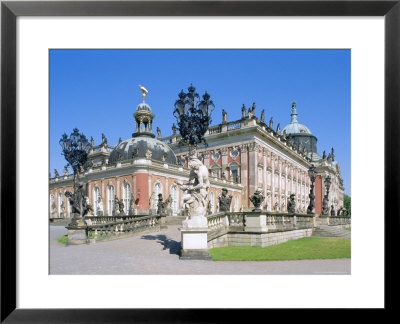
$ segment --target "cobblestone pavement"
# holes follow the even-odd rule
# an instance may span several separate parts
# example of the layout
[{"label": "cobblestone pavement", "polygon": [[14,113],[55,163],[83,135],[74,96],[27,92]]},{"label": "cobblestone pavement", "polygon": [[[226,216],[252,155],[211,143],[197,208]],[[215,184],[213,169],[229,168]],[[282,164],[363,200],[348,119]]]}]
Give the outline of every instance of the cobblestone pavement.
[{"label": "cobblestone pavement", "polygon": [[58,238],[67,233],[64,226],[50,226],[50,274],[111,274],[115,275],[122,274],[161,274],[165,275],[190,274],[220,274],[224,275],[235,274],[249,274],[254,275],[281,274],[350,274],[351,264],[351,259],[317,260],[287,261],[249,261],[245,262],[229,261],[217,261],[180,260],[178,254],[180,247],[180,233],[177,225],[169,225],[167,229],[160,232],[141,233],[135,236],[117,240],[87,245],[66,246],[58,242]]}]

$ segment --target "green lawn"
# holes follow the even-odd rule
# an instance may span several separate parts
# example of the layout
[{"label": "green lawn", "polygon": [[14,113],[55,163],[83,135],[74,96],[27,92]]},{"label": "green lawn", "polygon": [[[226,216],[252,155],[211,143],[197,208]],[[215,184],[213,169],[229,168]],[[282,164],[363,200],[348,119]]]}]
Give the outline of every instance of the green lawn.
[{"label": "green lawn", "polygon": [[351,239],[333,238],[321,238],[310,237],[289,241],[278,245],[268,246],[263,248],[259,247],[235,246],[216,248],[209,249],[213,261],[261,261],[284,260],[326,259],[347,258],[351,257]]},{"label": "green lawn", "polygon": [[63,235],[65,236],[60,236],[62,237],[58,238],[58,242],[62,243],[63,244],[67,244],[68,239],[68,235]]}]

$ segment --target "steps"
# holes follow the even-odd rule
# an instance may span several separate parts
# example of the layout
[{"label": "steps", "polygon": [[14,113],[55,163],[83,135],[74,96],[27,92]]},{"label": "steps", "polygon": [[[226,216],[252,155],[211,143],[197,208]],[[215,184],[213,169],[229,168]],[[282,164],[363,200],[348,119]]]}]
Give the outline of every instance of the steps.
[{"label": "steps", "polygon": [[334,237],[347,238],[351,238],[351,231],[346,230],[338,226],[319,225],[313,232],[312,237]]}]

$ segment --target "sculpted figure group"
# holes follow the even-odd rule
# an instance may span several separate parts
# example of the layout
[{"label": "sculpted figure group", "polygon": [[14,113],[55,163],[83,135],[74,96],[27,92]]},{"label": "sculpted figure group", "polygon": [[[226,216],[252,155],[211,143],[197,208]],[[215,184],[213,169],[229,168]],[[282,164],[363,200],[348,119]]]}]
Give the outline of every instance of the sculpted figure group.
[{"label": "sculpted figure group", "polygon": [[197,157],[193,155],[190,160],[188,164],[190,170],[189,179],[188,183],[184,184],[179,181],[176,181],[177,184],[181,186],[181,190],[185,191],[182,199],[183,201],[183,208],[188,211],[189,218],[197,216],[203,216],[206,214],[207,202],[208,190],[210,186],[208,175],[208,170]]}]

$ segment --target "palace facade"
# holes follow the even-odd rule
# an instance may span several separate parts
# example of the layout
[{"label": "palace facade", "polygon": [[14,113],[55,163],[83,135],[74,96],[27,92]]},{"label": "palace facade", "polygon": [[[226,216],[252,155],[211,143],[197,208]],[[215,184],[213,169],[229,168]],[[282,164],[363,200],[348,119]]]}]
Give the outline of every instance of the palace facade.
[{"label": "palace facade", "polygon": [[[335,212],[343,206],[344,189],[338,162],[335,161],[333,148],[327,157],[324,151],[322,156],[317,153],[317,138],[305,125],[298,123],[296,103],[292,103],[290,123],[281,130],[279,124],[274,128],[272,119],[266,124],[263,110],[257,118],[255,103],[248,110],[243,104],[241,120],[228,121],[227,113],[223,110],[222,123],[209,127],[205,135],[208,146],[199,146],[197,150],[199,158],[209,170],[210,183],[209,196],[210,213],[218,212],[218,197],[224,187],[232,197],[231,211],[247,210],[252,209],[249,197],[259,188],[265,195],[264,210],[286,212],[289,195],[294,194],[296,202],[296,212],[306,213],[309,203],[310,181],[309,170],[313,164],[316,170],[315,185],[315,214],[322,214],[323,201],[329,183],[328,206]],[[92,166],[80,176],[86,183],[87,196],[93,207],[94,215],[115,215],[114,205],[115,197],[124,202],[124,213],[139,215],[155,212],[159,194],[170,201],[170,215],[180,215],[182,193],[176,184],[176,180],[186,182],[189,176],[188,163],[189,154],[188,148],[180,145],[180,137],[174,124],[171,136],[161,137],[159,130],[157,139],[153,133],[153,123],[154,115],[149,105],[143,101],[134,114],[136,128],[131,138],[121,141],[116,146],[109,146],[104,135],[101,144],[96,146],[93,141],[89,156]],[[66,190],[72,191],[73,177],[66,169],[61,177],[57,172],[50,180],[50,218],[70,217],[71,207],[65,195]]]}]

